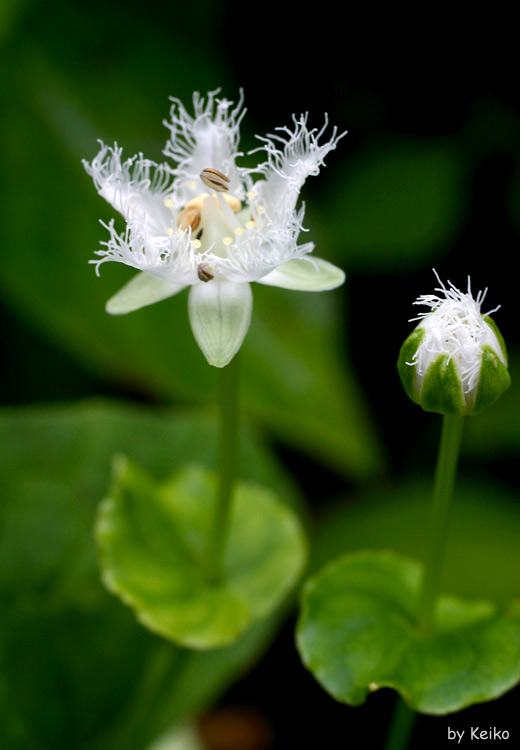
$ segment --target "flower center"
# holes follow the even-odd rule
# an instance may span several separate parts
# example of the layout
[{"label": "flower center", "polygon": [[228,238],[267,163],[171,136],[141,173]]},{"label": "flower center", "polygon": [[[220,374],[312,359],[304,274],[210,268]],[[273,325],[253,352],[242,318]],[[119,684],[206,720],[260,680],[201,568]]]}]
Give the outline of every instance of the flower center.
[{"label": "flower center", "polygon": [[[241,201],[233,195],[227,192],[230,179],[216,168],[205,168],[199,177],[205,186],[211,189],[212,193],[202,193],[188,201],[176,219],[177,232],[191,231],[193,248],[202,254],[209,251],[213,254],[223,258],[229,257],[228,248],[234,243],[236,238],[245,231],[240,220],[236,215],[242,207]],[[210,281],[213,277],[213,270],[209,264],[204,262],[199,265],[198,273],[200,281]],[[168,232],[173,234],[173,228]]]},{"label": "flower center", "polygon": [[[227,260],[241,235],[257,226],[257,222],[265,211],[265,207],[256,201],[257,195],[252,191],[246,192],[248,208],[242,206],[242,202],[234,195],[228,192],[231,180],[224,174],[215,168],[209,167],[200,172],[200,181],[212,191],[200,193],[186,203],[176,218],[176,228],[172,226],[167,228],[167,234],[179,236],[190,231],[192,248],[201,256],[207,253],[206,259],[202,257],[198,267],[198,276],[201,281],[209,281],[214,278],[214,269],[209,261],[212,254],[213,255]],[[168,197],[163,203],[175,214],[175,201]],[[193,188],[197,183],[193,182]]]}]

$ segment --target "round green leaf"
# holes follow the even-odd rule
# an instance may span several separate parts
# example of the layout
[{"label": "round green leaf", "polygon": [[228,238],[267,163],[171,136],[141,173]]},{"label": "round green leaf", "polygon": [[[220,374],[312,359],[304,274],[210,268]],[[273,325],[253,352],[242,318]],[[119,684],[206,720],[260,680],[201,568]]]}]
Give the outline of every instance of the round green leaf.
[{"label": "round green leaf", "polygon": [[[106,491],[110,471],[106,457],[123,450],[157,477],[167,476],[188,461],[201,460],[211,468],[216,459],[218,432],[217,414],[138,408],[119,402],[88,401],[83,403],[0,409],[0,530],[0,724],[1,750],[23,750],[41,748],[88,748],[92,750],[142,750],[169,727],[183,723],[201,712],[252,666],[274,636],[289,602],[252,627],[232,646],[212,651],[187,650],[159,638],[139,625],[131,612],[101,585],[92,530],[100,499]],[[240,465],[251,481],[273,487],[280,498],[296,507],[300,503],[292,482],[286,477],[254,433],[242,426],[240,440]]]},{"label": "round green leaf", "polygon": [[270,613],[295,583],[301,572],[305,558],[305,542],[298,519],[287,507],[279,503],[271,492],[255,485],[238,484],[235,491],[225,563],[225,579],[217,584],[208,582],[203,563],[203,556],[215,498],[216,478],[211,472],[195,466],[182,470],[166,483],[158,486],[137,467],[122,457],[116,461],[115,480],[111,495],[101,504],[96,530],[104,582],[108,588],[134,609],[139,620],[151,630],[173,641],[192,648],[214,648],[233,642],[254,622]]},{"label": "round green leaf", "polygon": [[436,632],[429,634],[421,633],[416,626],[416,610],[422,575],[421,564],[388,552],[363,552],[339,557],[306,585],[302,612],[297,631],[297,643],[303,661],[323,687],[337,700],[353,705],[363,704],[369,692],[388,686],[398,691],[413,709],[423,713],[440,715],[457,711],[472,704],[494,699],[513,687],[520,679],[520,607],[517,602],[507,611],[499,611],[492,603],[484,601],[469,602],[453,597],[443,596],[438,601]]}]

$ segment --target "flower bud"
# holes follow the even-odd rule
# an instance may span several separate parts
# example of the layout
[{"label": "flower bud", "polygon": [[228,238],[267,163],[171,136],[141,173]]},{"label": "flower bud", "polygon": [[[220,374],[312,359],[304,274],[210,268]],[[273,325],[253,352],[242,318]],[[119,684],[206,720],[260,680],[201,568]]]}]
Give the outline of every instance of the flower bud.
[{"label": "flower bud", "polygon": [[472,297],[469,277],[467,293],[462,293],[448,281],[448,289],[434,272],[441,287],[434,290],[442,294],[421,295],[414,304],[428,306],[430,310],[413,319],[421,321],[403,344],[398,361],[398,368],[401,379],[408,396],[425,410],[450,415],[466,415],[475,414],[493,403],[511,385],[507,366],[507,355],[503,339],[493,320],[489,317],[498,307],[482,315],[481,306],[487,291],[479,292],[476,299]]}]

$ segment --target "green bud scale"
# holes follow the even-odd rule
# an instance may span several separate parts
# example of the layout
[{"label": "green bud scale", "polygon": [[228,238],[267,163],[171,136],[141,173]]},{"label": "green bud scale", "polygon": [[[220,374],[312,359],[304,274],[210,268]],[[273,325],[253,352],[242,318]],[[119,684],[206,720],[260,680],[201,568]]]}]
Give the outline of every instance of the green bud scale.
[{"label": "green bud scale", "polygon": [[414,319],[420,322],[404,343],[399,354],[398,368],[401,379],[408,396],[425,410],[448,415],[466,415],[475,414],[493,403],[511,385],[507,365],[507,355],[503,339],[496,325],[489,315],[500,308],[481,314],[481,306],[487,291],[479,292],[476,299],[472,297],[469,277],[467,293],[462,293],[449,282],[447,288],[435,274],[441,287],[434,290],[443,294],[421,295],[414,304],[427,306],[431,309]]}]

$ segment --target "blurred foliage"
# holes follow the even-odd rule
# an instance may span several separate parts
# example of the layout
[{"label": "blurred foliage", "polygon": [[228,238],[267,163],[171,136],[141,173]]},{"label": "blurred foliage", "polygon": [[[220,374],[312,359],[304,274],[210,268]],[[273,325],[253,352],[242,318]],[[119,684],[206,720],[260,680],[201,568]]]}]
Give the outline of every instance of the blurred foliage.
[{"label": "blurred foliage", "polygon": [[[520,567],[518,563],[518,541],[520,534],[520,508],[516,492],[506,486],[502,487],[491,476],[486,482],[478,483],[460,479],[455,490],[447,549],[442,590],[469,598],[486,597],[504,605],[520,591]],[[312,541],[311,572],[343,553],[366,549],[389,549],[425,562],[431,507],[431,478],[426,474],[422,479],[390,486],[386,484],[376,486],[351,502],[353,498],[340,498],[321,518],[321,522]],[[434,458],[433,454],[430,458],[432,475]]]},{"label": "blurred foliage", "polygon": [[467,450],[484,459],[489,459],[497,456],[510,457],[517,456],[520,449],[520,390],[513,385],[520,382],[520,360],[515,352],[509,363],[509,370],[513,384],[512,388],[503,395],[489,411],[485,411],[477,418],[469,420],[465,445]]},{"label": "blurred foliage", "polygon": [[[96,509],[108,486],[110,467],[107,457],[123,451],[160,478],[196,459],[211,467],[215,465],[216,424],[210,415],[158,413],[107,403],[86,403],[81,406],[18,410],[0,415],[0,485],[3,491],[0,512],[0,597],[4,614],[0,627],[0,711],[5,734],[2,748],[40,748],[73,747],[139,749],[170,725],[200,710],[224,685],[241,673],[272,636],[276,618],[263,622],[232,647],[204,653],[180,649],[149,634],[137,623],[132,614],[103,588],[99,578],[92,530]],[[294,489],[253,435],[242,432],[240,461],[245,477],[274,488],[281,499],[296,503]]]},{"label": "blurred foliage", "polygon": [[150,746],[149,750],[204,750],[203,745],[195,729],[189,725],[167,733],[160,738]]},{"label": "blurred foliage", "polygon": [[451,140],[436,141],[432,139],[403,140],[393,139],[385,143],[373,142],[358,151],[345,167],[341,188],[331,189],[329,182],[327,212],[317,214],[321,219],[334,217],[334,231],[331,235],[332,248],[338,257],[345,257],[351,269],[383,273],[389,270],[408,270],[431,262],[445,246],[457,242],[467,210],[461,185],[465,175],[459,152]]}]

